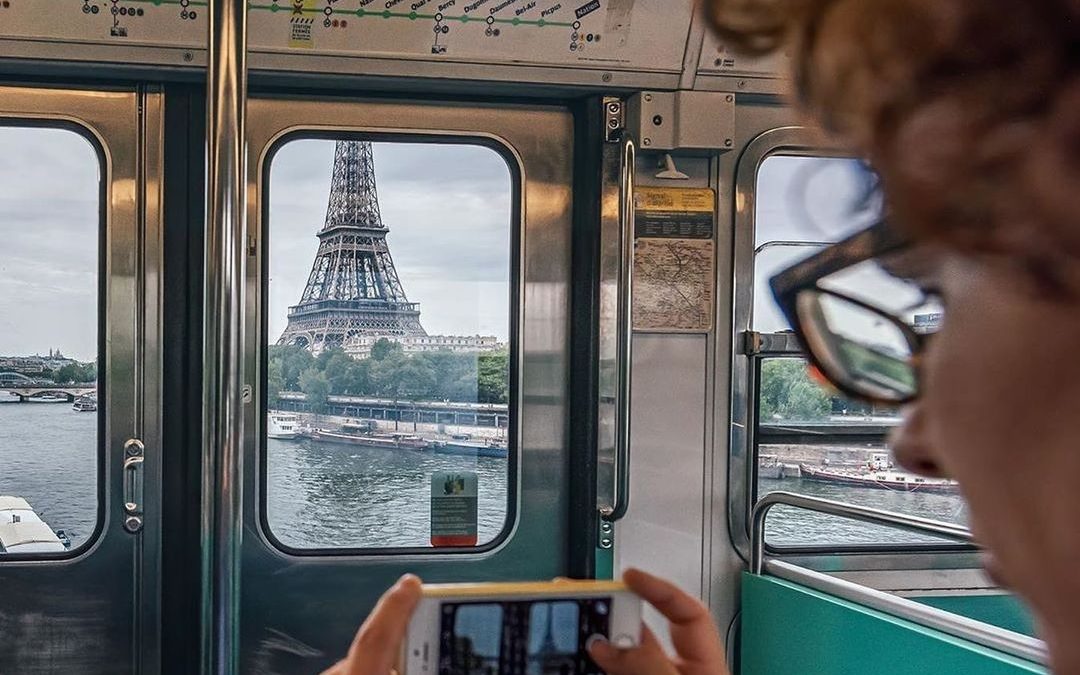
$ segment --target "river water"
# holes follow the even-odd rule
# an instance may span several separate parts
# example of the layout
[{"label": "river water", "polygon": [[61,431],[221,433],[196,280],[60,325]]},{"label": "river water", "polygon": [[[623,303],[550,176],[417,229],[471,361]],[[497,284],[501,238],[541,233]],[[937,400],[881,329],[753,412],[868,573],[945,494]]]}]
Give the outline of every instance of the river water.
[{"label": "river water", "polygon": [[[478,475],[478,526],[480,543],[493,541],[504,528],[507,511],[508,461],[500,458],[470,458],[407,450],[394,451],[324,443],[301,439],[290,441],[270,440],[268,445],[266,509],[270,532],[285,545],[297,548],[375,548],[428,546],[430,537],[430,486],[433,473],[448,471],[475,471]],[[72,411],[70,404],[5,404],[0,404],[0,495],[23,496],[52,528],[66,530],[76,547],[92,534],[97,518],[97,415]],[[901,492],[834,486],[792,478],[760,481],[759,495],[772,490],[787,490],[958,523],[966,522],[965,506],[959,496]],[[782,545],[837,543],[890,543],[925,541],[913,535],[845,520],[777,507],[769,517],[767,535],[770,543]]]},{"label": "river water", "polygon": [[496,539],[505,525],[507,509],[508,460],[501,458],[476,458],[436,454],[414,450],[391,450],[318,442],[306,439],[284,441],[270,439],[267,448],[267,519],[270,531],[283,543],[294,548],[373,548],[422,547],[430,545],[430,500],[432,475],[439,472],[475,472],[478,476],[478,543],[482,545]]}]

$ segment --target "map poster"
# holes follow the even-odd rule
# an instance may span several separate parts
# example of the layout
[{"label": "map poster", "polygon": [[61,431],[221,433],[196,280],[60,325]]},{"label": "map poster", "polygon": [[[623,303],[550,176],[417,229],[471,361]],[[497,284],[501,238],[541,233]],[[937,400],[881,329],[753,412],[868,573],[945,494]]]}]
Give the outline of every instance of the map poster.
[{"label": "map poster", "polygon": [[710,189],[664,188],[639,188],[635,196],[636,224],[633,309],[635,330],[661,332],[708,332],[712,327],[715,297],[715,251],[713,237],[715,226],[715,193]]}]

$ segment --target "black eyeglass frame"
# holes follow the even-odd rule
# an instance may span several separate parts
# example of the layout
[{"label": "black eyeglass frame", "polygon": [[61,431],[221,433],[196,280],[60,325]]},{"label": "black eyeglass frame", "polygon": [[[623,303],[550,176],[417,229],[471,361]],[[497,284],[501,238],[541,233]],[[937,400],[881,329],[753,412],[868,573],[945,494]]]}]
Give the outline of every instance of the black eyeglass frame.
[{"label": "black eyeglass frame", "polygon": [[892,398],[878,397],[861,390],[842,378],[818,355],[814,353],[798,309],[798,299],[803,292],[812,291],[817,294],[833,296],[853,305],[866,309],[897,327],[908,342],[914,356],[921,352],[927,341],[927,335],[918,333],[898,317],[879,307],[837,291],[821,287],[819,282],[830,275],[874,258],[898,252],[910,247],[912,241],[891,227],[885,218],[869,227],[821,251],[773,276],[769,283],[776,301],[791,326],[808,360],[839,391],[850,398],[870,403],[886,405],[902,405],[917,399],[920,387],[918,369],[913,362],[915,381],[914,393],[906,397]]}]

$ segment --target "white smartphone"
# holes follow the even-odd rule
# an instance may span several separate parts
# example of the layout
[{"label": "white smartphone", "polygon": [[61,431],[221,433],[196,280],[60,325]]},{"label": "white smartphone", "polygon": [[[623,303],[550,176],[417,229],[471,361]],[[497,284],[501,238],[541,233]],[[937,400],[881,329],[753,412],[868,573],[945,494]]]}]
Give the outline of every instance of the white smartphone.
[{"label": "white smartphone", "polygon": [[562,581],[559,582],[425,585],[422,599],[410,623],[399,668],[405,675],[601,675],[601,671],[588,656],[585,644],[592,635],[602,635],[621,648],[639,645],[642,620],[642,602],[620,582]]}]

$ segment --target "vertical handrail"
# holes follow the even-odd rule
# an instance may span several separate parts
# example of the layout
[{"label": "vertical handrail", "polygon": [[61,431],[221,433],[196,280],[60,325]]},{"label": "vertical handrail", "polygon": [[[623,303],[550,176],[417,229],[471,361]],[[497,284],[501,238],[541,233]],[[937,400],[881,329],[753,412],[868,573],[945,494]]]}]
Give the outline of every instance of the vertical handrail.
[{"label": "vertical handrail", "polygon": [[613,522],[623,519],[629,507],[630,492],[629,462],[630,458],[632,374],[633,289],[635,222],[635,176],[636,146],[632,137],[625,133],[622,140],[619,219],[620,229],[620,258],[618,291],[617,374],[617,391],[615,417],[615,483],[611,508],[603,508],[600,513],[606,521]]},{"label": "vertical handrail", "polygon": [[245,158],[246,64],[246,0],[209,0],[209,54],[207,96],[207,205],[204,307],[204,370],[202,520],[201,672],[205,675],[233,675],[238,672],[240,553],[242,529],[242,462],[243,364],[242,360],[246,225]]},{"label": "vertical handrail", "polygon": [[948,538],[964,543],[973,543],[974,539],[970,531],[963,526],[899,513],[793,493],[778,491],[767,494],[758,501],[753,510],[751,520],[751,549],[750,572],[756,575],[762,574],[764,565],[766,517],[773,507],[782,505],[869,523],[893,527],[911,532]]}]

